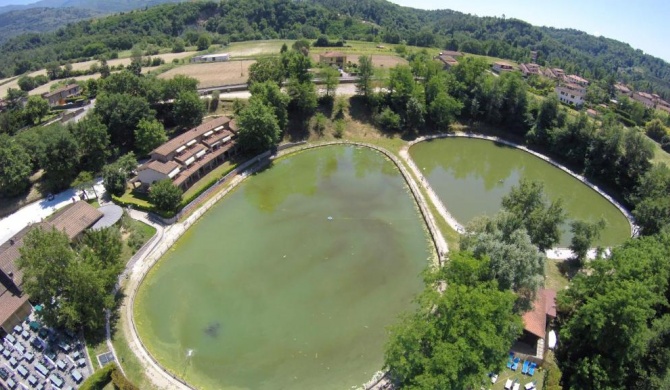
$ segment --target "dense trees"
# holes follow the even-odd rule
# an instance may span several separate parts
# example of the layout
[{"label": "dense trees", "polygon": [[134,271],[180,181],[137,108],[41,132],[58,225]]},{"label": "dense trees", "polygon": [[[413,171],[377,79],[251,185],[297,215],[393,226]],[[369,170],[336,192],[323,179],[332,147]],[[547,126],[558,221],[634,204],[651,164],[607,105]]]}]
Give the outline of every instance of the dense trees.
[{"label": "dense trees", "polygon": [[135,137],[136,147],[138,151],[141,155],[147,155],[154,149],[168,140],[164,127],[161,123],[154,119],[154,120],[141,119],[134,133]]},{"label": "dense trees", "polygon": [[29,178],[32,170],[30,157],[21,144],[4,134],[0,134],[0,197],[9,197],[21,194],[30,186]]},{"label": "dense trees", "polygon": [[592,261],[589,265],[589,272],[577,274],[570,287],[558,295],[559,313],[563,323],[560,331],[558,355],[565,387],[573,389],[631,389],[635,388],[654,389],[667,388],[668,369],[670,365],[670,354],[667,349],[670,331],[670,314],[668,307],[670,264],[667,260],[667,254],[670,249],[670,237],[665,235],[630,240],[623,247],[614,249],[610,259]]},{"label": "dense trees", "polygon": [[114,303],[112,289],[123,266],[120,262],[121,245],[119,232],[101,232],[87,233],[91,237],[85,237],[77,251],[70,246],[69,238],[62,232],[37,228],[30,231],[25,239],[25,245],[20,249],[21,255],[18,264],[23,273],[24,289],[34,302],[39,302],[44,309],[39,313],[47,326],[61,326],[75,331],[82,327],[89,329],[98,329],[105,324],[105,310],[111,308]]},{"label": "dense trees", "polygon": [[67,129],[61,127],[57,127],[45,133],[46,139],[44,139],[44,151],[40,158],[39,164],[45,170],[45,177],[49,184],[50,188],[56,191],[68,188],[71,182],[77,176],[79,161],[79,150],[77,140]]},{"label": "dense trees", "polygon": [[39,96],[34,95],[29,97],[25,107],[25,113],[29,119],[33,124],[38,124],[42,122],[42,118],[48,114],[50,109],[49,104],[46,100]]},{"label": "dense trees", "polygon": [[73,125],[71,125],[69,129],[77,140],[80,157],[80,168],[86,171],[95,172],[99,172],[102,167],[111,155],[110,146],[110,137],[106,126],[100,122],[100,118],[94,115],[87,117]]},{"label": "dense trees", "polygon": [[102,122],[106,124],[110,132],[110,139],[112,144],[120,146],[128,150],[135,148],[135,141],[134,132],[138,125],[142,119],[149,119],[156,114],[150,107],[146,99],[139,96],[119,93],[103,94],[98,95],[95,108],[95,112],[100,118]]},{"label": "dense trees", "polygon": [[281,131],[277,122],[277,118],[270,107],[266,106],[261,100],[252,99],[246,107],[241,111],[237,120],[239,128],[238,143],[243,150],[251,152],[262,152],[274,146],[279,142]]},{"label": "dense trees", "polygon": [[121,157],[115,162],[104,166],[102,170],[103,184],[106,190],[112,195],[121,196],[125,192],[128,178],[137,165],[137,161],[134,154],[131,152]]},{"label": "dense trees", "polygon": [[[502,368],[510,347],[521,331],[521,322],[519,317],[513,313],[515,295],[508,291],[501,291],[496,282],[488,277],[488,266],[486,258],[477,258],[466,252],[450,254],[450,260],[444,268],[429,273],[426,278],[427,287],[418,299],[419,310],[402,318],[399,324],[392,327],[385,354],[385,365],[392,377],[402,388],[421,389],[464,389],[479,386],[486,373],[495,372]],[[437,285],[445,280],[448,287],[442,294],[436,290]]]},{"label": "dense trees", "polygon": [[287,109],[290,101],[290,97],[281,91],[280,86],[271,81],[266,81],[268,82],[256,83],[250,88],[252,94],[251,101],[258,99],[264,104],[273,109],[273,111],[277,119],[277,123],[280,129],[281,130],[285,129],[288,123],[288,113]]},{"label": "dense trees", "polygon": [[205,105],[197,93],[190,91],[185,91],[178,94],[174,102],[173,115],[174,120],[178,127],[185,129],[189,129],[200,125],[206,111]]},{"label": "dense trees", "polygon": [[509,212],[513,217],[516,226],[525,228],[529,235],[533,244],[537,246],[540,251],[544,251],[550,248],[556,244],[560,238],[559,225],[565,220],[566,215],[562,207],[562,200],[560,199],[549,202],[546,198],[542,182],[522,180],[519,185],[512,188],[509,194],[503,197],[502,203],[503,209]]}]

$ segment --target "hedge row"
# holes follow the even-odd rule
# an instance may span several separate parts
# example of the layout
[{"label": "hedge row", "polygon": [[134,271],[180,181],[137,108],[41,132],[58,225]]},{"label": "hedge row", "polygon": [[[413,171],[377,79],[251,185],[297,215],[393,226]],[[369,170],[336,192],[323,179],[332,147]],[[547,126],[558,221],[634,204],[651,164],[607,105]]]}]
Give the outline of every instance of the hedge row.
[{"label": "hedge row", "polygon": [[116,390],[139,390],[139,388],[130,382],[123,374],[115,363],[105,365],[102,369],[95,372],[88,378],[82,384],[79,388],[81,390],[101,390],[111,382]]}]

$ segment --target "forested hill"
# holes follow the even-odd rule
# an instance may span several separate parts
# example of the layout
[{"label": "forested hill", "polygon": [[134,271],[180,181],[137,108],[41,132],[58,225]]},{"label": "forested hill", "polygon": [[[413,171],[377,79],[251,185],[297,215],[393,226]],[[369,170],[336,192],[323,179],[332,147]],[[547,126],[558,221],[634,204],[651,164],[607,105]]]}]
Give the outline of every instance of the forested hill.
[{"label": "forested hill", "polygon": [[39,8],[70,8],[85,9],[107,14],[154,6],[163,3],[184,1],[186,0],[42,0],[29,4],[9,5],[0,7],[0,14],[7,12]]},{"label": "forested hill", "polygon": [[36,33],[52,31],[71,23],[103,15],[99,12],[87,9],[69,8],[32,8],[27,10],[19,10],[2,13],[0,13],[0,42],[6,41],[12,37],[27,33]]},{"label": "forested hill", "polygon": [[316,39],[322,33],[335,38],[366,40],[378,39],[391,44],[403,42],[419,46],[432,46],[528,62],[531,50],[539,51],[539,63],[560,67],[588,78],[618,80],[632,84],[636,89],[656,92],[670,100],[670,64],[615,40],[591,36],[583,32],[536,27],[520,20],[491,17],[480,17],[448,10],[427,11],[404,7],[382,0],[225,0],[221,2],[193,2],[160,5],[145,10],[110,16],[102,19],[73,23],[53,33],[31,34],[13,38],[1,46],[0,69],[5,75],[18,74],[44,67],[47,62],[66,62],[126,50],[137,44],[170,47],[177,38],[191,42],[203,33],[208,34],[214,43],[255,39],[300,38]]}]

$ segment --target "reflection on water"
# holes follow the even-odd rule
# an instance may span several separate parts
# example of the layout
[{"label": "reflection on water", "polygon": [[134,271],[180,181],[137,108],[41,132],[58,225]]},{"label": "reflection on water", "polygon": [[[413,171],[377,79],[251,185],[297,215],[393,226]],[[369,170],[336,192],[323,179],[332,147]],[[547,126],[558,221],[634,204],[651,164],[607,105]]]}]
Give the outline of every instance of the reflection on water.
[{"label": "reflection on water", "polygon": [[[482,214],[492,215],[500,209],[502,197],[523,178],[544,182],[545,191],[551,199],[562,198],[569,218],[595,221],[601,217],[607,221],[607,225],[598,244],[607,246],[619,244],[629,237],[630,229],[627,220],[614,206],[598,194],[566,173],[548,163],[525,152],[509,146],[485,140],[464,138],[448,138],[419,143],[410,149],[410,154],[450,212],[463,224]],[[571,238],[568,221],[562,227],[562,235],[560,245],[568,246]]]}]

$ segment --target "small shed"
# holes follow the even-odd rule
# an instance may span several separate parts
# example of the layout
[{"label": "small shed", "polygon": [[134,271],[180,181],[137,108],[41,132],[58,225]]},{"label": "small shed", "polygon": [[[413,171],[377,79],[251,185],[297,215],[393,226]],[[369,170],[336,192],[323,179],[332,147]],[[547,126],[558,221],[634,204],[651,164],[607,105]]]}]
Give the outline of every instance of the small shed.
[{"label": "small shed", "polygon": [[206,55],[196,56],[191,59],[191,62],[195,63],[216,62],[225,62],[230,60],[230,54],[228,53],[220,53],[216,54],[210,54]]}]

